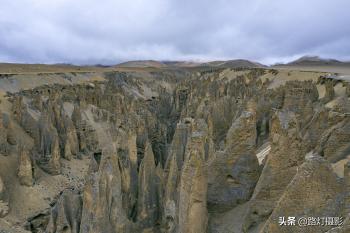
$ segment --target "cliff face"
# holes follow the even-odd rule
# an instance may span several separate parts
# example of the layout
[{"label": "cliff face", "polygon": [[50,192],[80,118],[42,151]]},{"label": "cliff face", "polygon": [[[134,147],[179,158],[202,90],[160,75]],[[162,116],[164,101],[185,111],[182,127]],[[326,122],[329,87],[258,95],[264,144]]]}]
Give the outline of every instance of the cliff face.
[{"label": "cliff face", "polygon": [[60,74],[51,83],[9,92],[1,104],[0,125],[0,229],[10,229],[14,232],[83,233],[116,233],[153,232],[182,233],[225,232],[346,232],[348,218],[342,226],[319,226],[315,227],[279,226],[279,216],[310,217],[341,217],[345,220],[349,213],[349,168],[345,165],[350,157],[349,84],[330,80],[313,73],[300,82],[298,72],[291,75],[285,71],[258,69],[202,69],[113,72],[94,74],[100,76],[97,80],[86,74],[86,80],[77,82],[75,74]]}]

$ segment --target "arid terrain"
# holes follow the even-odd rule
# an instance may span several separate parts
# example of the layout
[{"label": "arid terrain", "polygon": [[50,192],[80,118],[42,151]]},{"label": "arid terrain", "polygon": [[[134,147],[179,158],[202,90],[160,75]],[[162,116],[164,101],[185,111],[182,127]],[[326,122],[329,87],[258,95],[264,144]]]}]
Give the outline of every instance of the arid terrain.
[{"label": "arid terrain", "polygon": [[[134,61],[112,66],[92,66],[0,64],[0,233],[295,233],[350,233],[350,64],[305,56],[293,63],[268,66],[244,60],[221,61],[201,63],[185,62]],[[298,220],[307,219],[307,225]]]}]

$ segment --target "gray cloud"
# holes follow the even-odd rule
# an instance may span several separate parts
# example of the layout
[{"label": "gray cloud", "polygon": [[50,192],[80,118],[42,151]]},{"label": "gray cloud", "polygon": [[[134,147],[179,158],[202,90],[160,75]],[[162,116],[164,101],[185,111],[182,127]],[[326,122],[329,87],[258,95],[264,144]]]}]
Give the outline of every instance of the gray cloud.
[{"label": "gray cloud", "polygon": [[139,59],[180,60],[203,60],[245,58],[267,63],[286,61],[305,54],[318,55],[346,60],[350,59],[350,13],[350,1],[346,0],[234,0],[135,0],[131,1],[121,0],[13,0],[0,0],[0,60],[7,62],[41,62],[45,63],[66,62],[78,64],[107,63],[116,63],[121,61]]}]

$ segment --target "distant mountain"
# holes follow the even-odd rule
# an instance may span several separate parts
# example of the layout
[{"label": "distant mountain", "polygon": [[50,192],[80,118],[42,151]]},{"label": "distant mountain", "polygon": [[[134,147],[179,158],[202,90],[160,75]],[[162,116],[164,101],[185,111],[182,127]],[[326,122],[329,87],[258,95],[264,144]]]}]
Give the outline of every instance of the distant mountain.
[{"label": "distant mountain", "polygon": [[338,66],[349,65],[350,63],[348,62],[344,62],[334,59],[328,59],[322,58],[318,56],[304,56],[302,57],[289,63],[282,65],[293,66]]},{"label": "distant mountain", "polygon": [[240,67],[253,68],[258,68],[267,67],[262,64],[255,62],[254,62],[247,60],[241,59],[237,59],[235,60],[219,61],[215,61],[204,63],[203,62],[202,66],[209,66],[227,68],[236,68]]},{"label": "distant mountain", "polygon": [[165,64],[172,67],[196,67],[201,65],[202,64],[201,62],[187,61],[163,61],[163,64]]},{"label": "distant mountain", "polygon": [[139,60],[137,61],[129,61],[118,64],[114,67],[126,67],[130,68],[131,67],[136,68],[140,68],[153,67],[158,68],[167,67],[167,65],[159,61],[151,60]]},{"label": "distant mountain", "polygon": [[162,61],[148,60],[130,61],[118,64],[114,67],[129,67],[127,68],[134,67],[140,68],[151,67],[159,68],[170,67],[207,67],[230,68],[236,68],[241,67],[252,68],[267,67],[259,63],[250,61],[249,60],[237,59],[238,60],[216,61],[205,62],[183,61]]}]

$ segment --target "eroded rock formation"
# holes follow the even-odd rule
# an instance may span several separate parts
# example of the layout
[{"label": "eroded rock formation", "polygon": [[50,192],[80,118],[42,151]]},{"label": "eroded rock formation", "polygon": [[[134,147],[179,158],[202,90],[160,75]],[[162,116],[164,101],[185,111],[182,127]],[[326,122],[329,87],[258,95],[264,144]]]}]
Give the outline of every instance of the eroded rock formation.
[{"label": "eroded rock formation", "polygon": [[[4,165],[0,171],[0,216],[32,232],[65,233],[152,233],[261,232],[346,232],[349,220],[349,168],[345,165],[349,159],[350,114],[349,85],[341,80],[335,81],[326,76],[298,79],[300,73],[269,69],[233,69],[200,67],[195,69],[140,71],[124,71],[87,74],[55,74],[55,80],[65,79],[62,83],[43,85],[7,94],[6,99],[13,109],[0,114],[0,158]],[[279,226],[279,216],[306,216],[332,215],[344,217],[344,226],[321,226],[312,228],[286,227]],[[100,75],[99,81],[86,80],[94,75]],[[20,184],[4,188],[12,183],[14,178]],[[72,82],[75,76],[84,77],[78,82]],[[22,211],[17,203],[22,201],[24,206]],[[26,197],[34,204],[24,202]],[[20,195],[10,198],[20,190]]]},{"label": "eroded rock formation", "polygon": [[25,146],[21,146],[19,149],[19,159],[18,163],[19,165],[18,170],[18,174],[19,182],[23,185],[28,186],[32,186],[33,184],[33,167],[32,160],[29,154],[29,152]]},{"label": "eroded rock formation", "polygon": [[0,179],[0,218],[4,217],[8,214],[9,210],[8,202],[7,201],[8,197],[6,193],[6,189],[2,179],[1,180],[1,176]]}]

